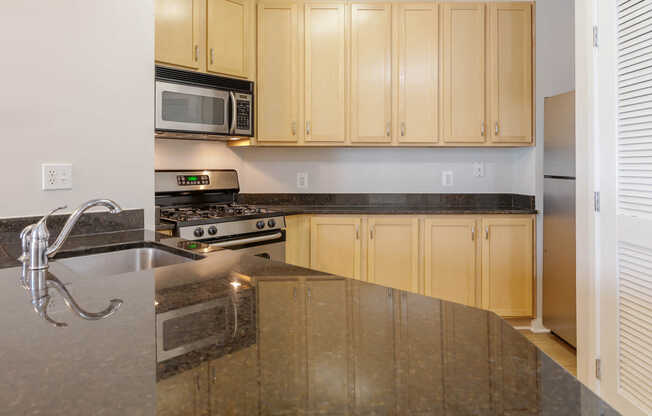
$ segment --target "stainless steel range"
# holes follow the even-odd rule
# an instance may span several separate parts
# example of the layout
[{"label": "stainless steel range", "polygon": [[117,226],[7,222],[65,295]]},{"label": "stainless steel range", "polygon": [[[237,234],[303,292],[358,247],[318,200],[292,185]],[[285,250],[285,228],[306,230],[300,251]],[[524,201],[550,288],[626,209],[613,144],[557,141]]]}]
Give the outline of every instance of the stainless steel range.
[{"label": "stainless steel range", "polygon": [[[242,250],[249,254],[257,255],[279,261],[285,261],[285,219],[282,213],[260,207],[237,204],[236,199],[240,187],[236,170],[156,170],[155,175],[155,201],[160,210],[160,222],[174,224],[174,235],[183,239],[198,243],[196,246],[222,247],[234,250]],[[193,249],[195,245],[191,243],[184,248]]]}]

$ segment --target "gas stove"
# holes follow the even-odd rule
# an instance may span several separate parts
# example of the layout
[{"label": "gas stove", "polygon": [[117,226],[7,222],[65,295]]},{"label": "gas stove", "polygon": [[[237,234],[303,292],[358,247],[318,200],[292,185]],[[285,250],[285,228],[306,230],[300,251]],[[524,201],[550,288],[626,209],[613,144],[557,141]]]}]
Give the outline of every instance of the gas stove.
[{"label": "gas stove", "polygon": [[242,237],[258,240],[269,234],[276,235],[285,228],[285,220],[282,213],[262,207],[239,204],[235,202],[239,188],[236,170],[185,170],[183,171],[155,171],[156,189],[155,200],[160,209],[160,221],[175,224],[174,235],[187,240],[199,240],[221,246],[225,244],[222,240],[231,240]]}]

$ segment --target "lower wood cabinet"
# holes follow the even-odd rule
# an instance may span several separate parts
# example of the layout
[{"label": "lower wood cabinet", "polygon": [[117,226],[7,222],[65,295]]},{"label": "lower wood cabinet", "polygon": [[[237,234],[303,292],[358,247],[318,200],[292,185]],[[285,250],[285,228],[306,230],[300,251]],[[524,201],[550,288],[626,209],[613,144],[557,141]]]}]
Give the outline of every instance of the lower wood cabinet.
[{"label": "lower wood cabinet", "polygon": [[534,317],[534,272],[535,260],[534,215],[435,215],[431,216],[405,215],[354,216],[350,215],[303,215],[299,218],[287,217],[287,261],[293,264],[343,276],[491,310],[505,317]]},{"label": "lower wood cabinet", "polygon": [[157,382],[157,416],[206,416],[210,415],[207,397],[208,397],[208,378],[207,365],[204,364],[196,368],[181,373]]},{"label": "lower wood cabinet", "polygon": [[311,240],[310,253],[310,268],[345,277],[360,279],[361,273],[361,217],[338,216],[316,216],[311,218],[310,235]]},{"label": "lower wood cabinet", "polygon": [[209,384],[209,403],[212,416],[223,415],[247,415],[258,414],[258,399],[259,395],[257,377],[258,350],[256,344],[237,351],[209,362]]}]

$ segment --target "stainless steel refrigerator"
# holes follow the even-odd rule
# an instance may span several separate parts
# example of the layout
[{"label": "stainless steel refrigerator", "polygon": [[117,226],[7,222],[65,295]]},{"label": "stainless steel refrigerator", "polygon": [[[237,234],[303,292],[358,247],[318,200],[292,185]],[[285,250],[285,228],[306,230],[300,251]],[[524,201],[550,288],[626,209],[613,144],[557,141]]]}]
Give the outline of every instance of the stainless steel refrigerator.
[{"label": "stainless steel refrigerator", "polygon": [[575,203],[576,182],[575,177],[575,91],[545,98],[544,113],[544,195],[543,220],[543,325],[570,344],[576,347],[576,316]]}]

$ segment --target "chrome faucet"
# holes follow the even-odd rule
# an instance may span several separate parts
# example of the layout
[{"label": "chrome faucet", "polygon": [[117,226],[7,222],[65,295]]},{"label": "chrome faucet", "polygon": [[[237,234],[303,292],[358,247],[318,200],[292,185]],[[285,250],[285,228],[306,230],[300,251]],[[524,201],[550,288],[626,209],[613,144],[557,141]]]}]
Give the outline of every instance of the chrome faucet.
[{"label": "chrome faucet", "polygon": [[49,239],[50,235],[47,226],[47,219],[54,213],[59,210],[66,208],[66,206],[59,207],[51,211],[39,221],[24,228],[20,235],[22,246],[22,254],[19,259],[23,264],[27,265],[27,270],[40,270],[47,269],[49,258],[55,255],[69,236],[72,229],[84,212],[93,207],[98,206],[107,207],[112,214],[120,213],[122,210],[118,204],[111,200],[107,199],[95,199],[87,202],[78,207],[69,217],[62,230],[52,246],[49,246]]}]

